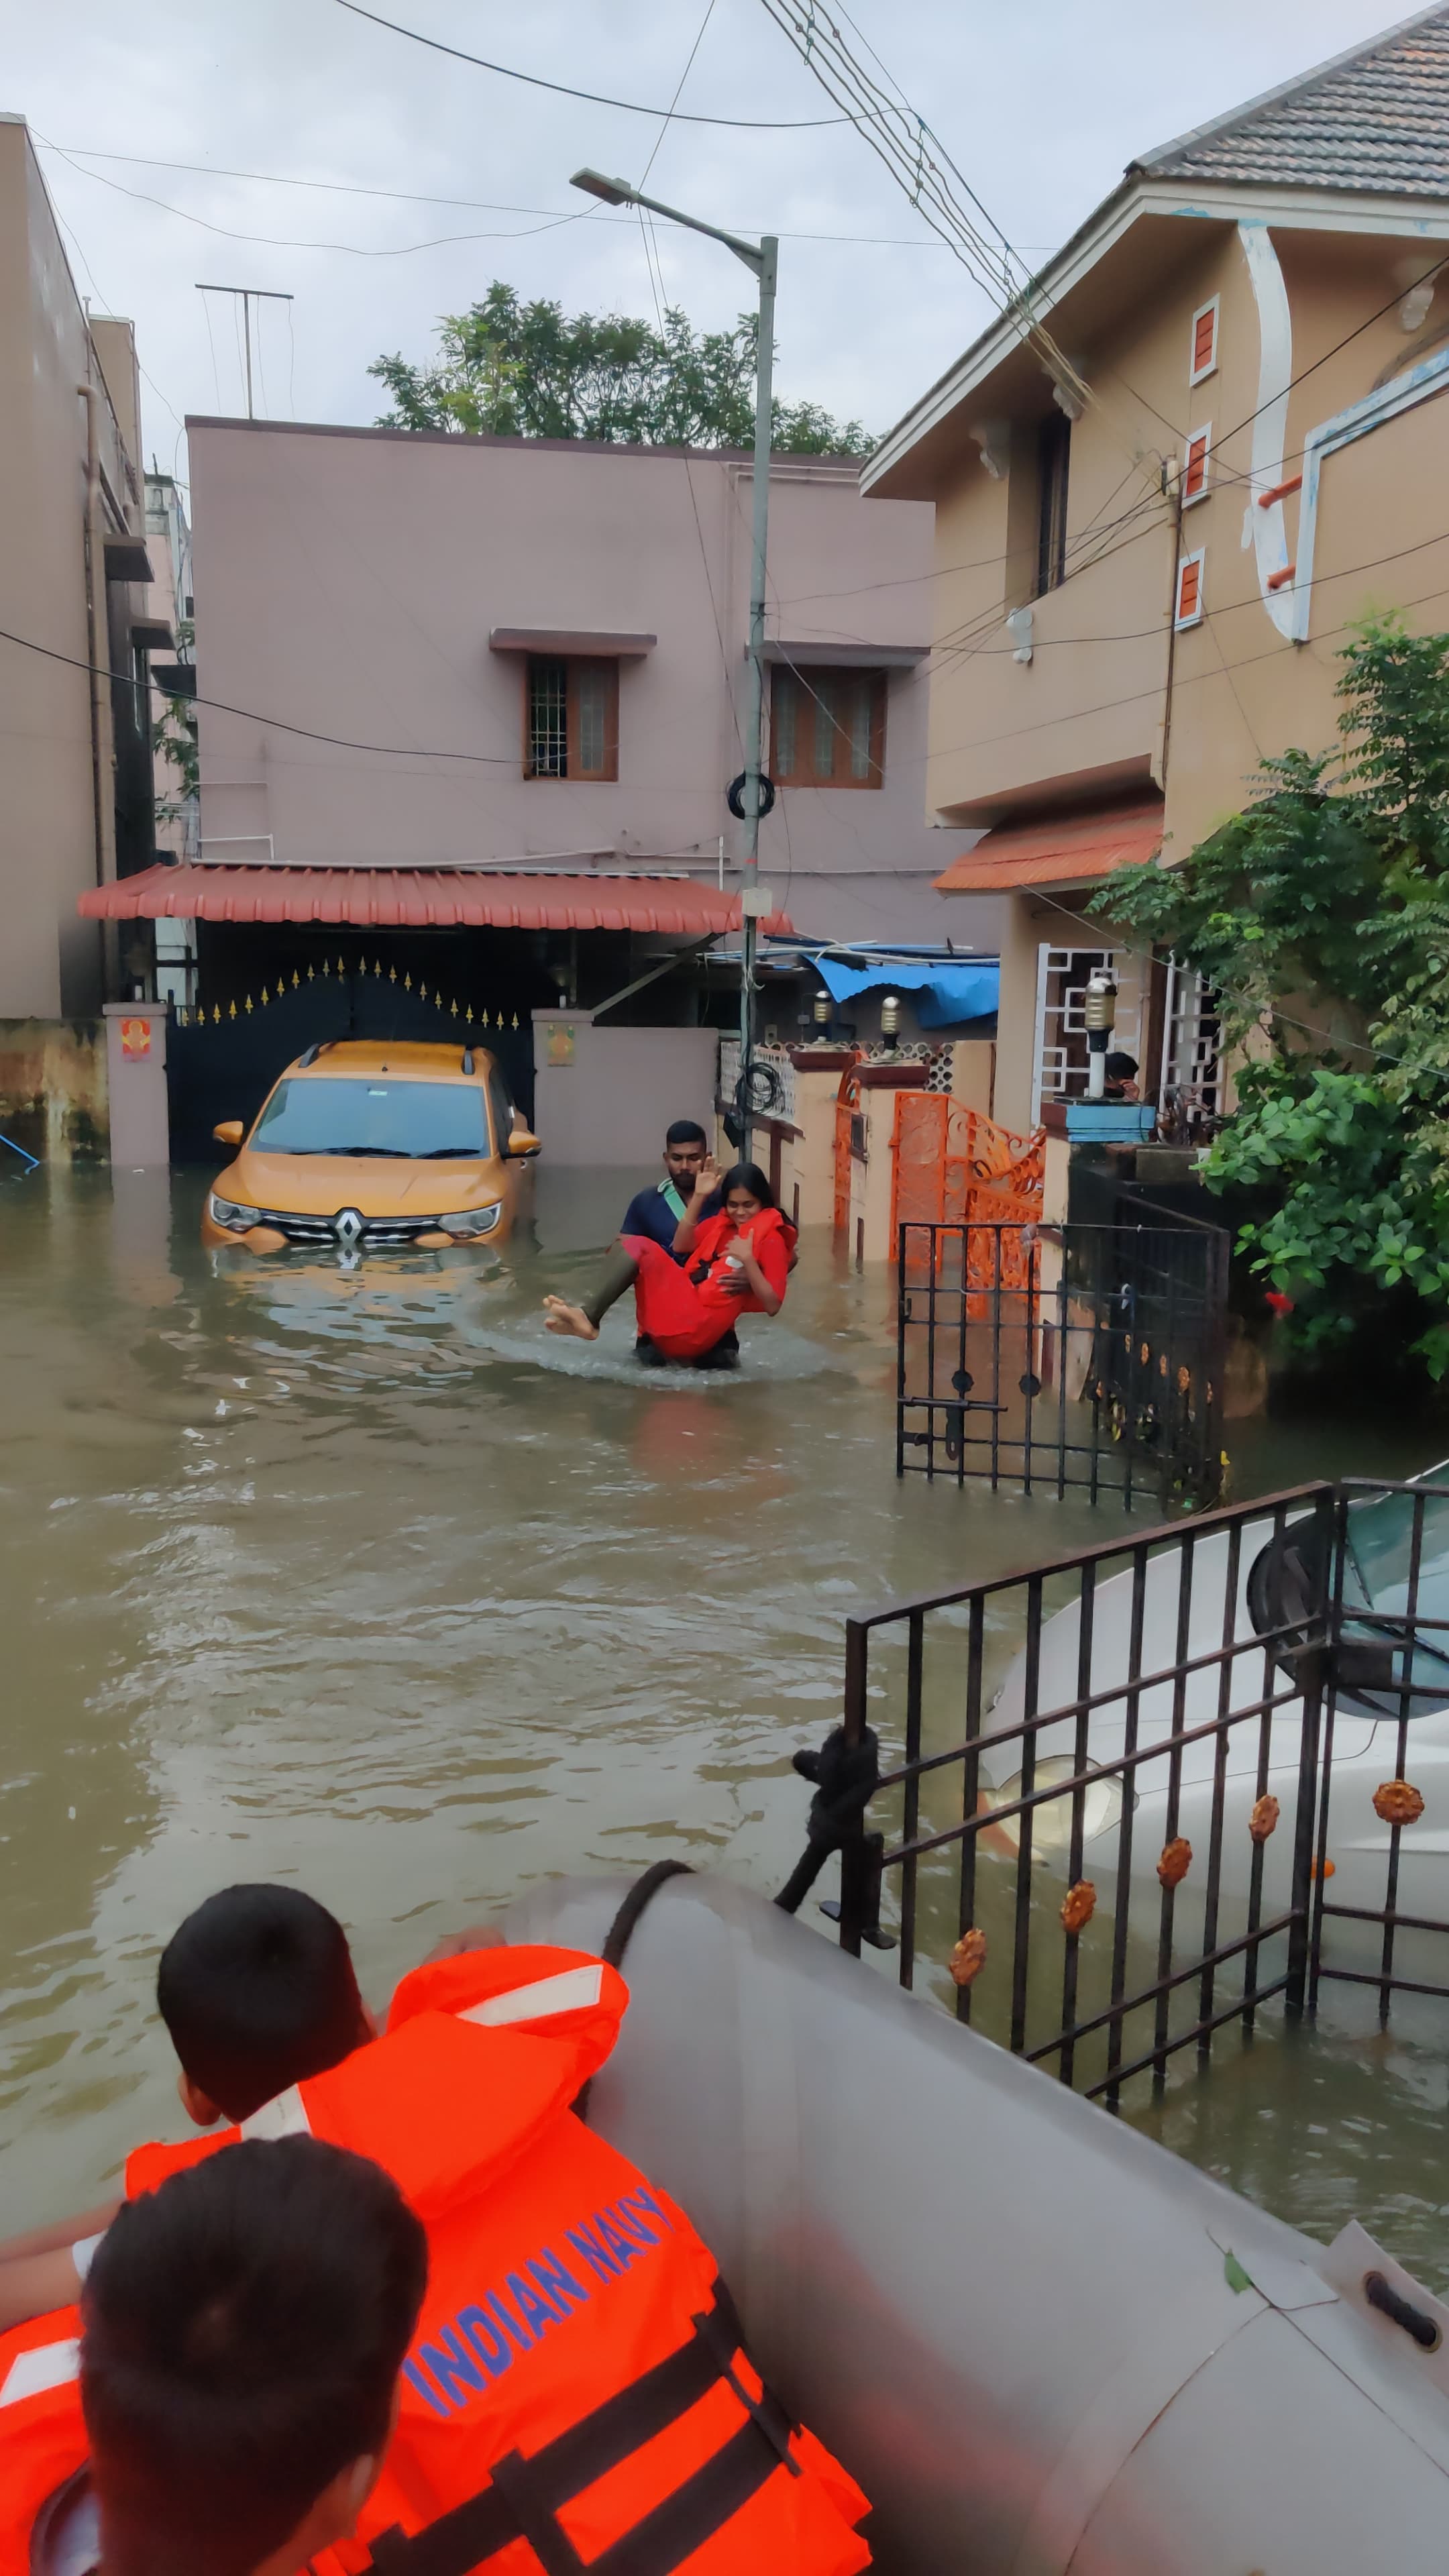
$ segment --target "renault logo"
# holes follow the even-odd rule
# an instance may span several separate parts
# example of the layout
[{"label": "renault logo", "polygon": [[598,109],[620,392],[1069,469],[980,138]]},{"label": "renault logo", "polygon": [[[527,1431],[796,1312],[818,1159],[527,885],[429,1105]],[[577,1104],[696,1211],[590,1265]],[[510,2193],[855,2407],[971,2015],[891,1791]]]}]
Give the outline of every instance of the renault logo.
[{"label": "renault logo", "polygon": [[338,1213],[333,1222],[333,1230],[340,1244],[347,1248],[355,1247],[364,1229],[364,1221],[359,1211],[354,1208],[346,1208]]}]

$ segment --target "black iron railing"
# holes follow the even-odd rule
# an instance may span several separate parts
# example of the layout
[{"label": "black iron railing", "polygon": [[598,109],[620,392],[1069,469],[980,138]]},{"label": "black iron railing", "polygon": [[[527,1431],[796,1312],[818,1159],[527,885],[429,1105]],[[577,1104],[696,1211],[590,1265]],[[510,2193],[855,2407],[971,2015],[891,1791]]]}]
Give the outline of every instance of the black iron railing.
[{"label": "black iron railing", "polygon": [[898,1234],[897,1472],[1020,1482],[1024,1489],[1086,1487],[1094,1501],[1110,1491],[1128,1507],[1144,1493],[1198,1508],[1216,1498],[1222,1477],[1222,1385],[1225,1360],[1228,1239],[1221,1229],[1186,1217],[1150,1224],[1113,1223],[1041,1228],[1001,1222],[903,1223]]},{"label": "black iron railing", "polygon": [[[863,1822],[884,1840],[864,1839],[842,1867],[842,1943],[898,1939],[901,1983],[925,1981],[965,2019],[1115,2107],[1129,2078],[1149,2072],[1158,2087],[1179,2050],[1205,2055],[1225,2025],[1248,2029],[1270,2001],[1292,2017],[1311,2007],[1325,1977],[1378,1988],[1383,2016],[1395,1990],[1449,1998],[1449,1988],[1402,1946],[1449,1932],[1449,1864],[1412,1835],[1441,1778],[1449,1812],[1449,1717],[1415,1740],[1416,1717],[1449,1709],[1449,1622],[1424,1577],[1426,1525],[1435,1584],[1449,1584],[1449,1490],[1318,1483],[1097,1546],[1033,1571],[893,1605],[847,1624],[844,1744],[880,1734],[886,1763]],[[1427,1798],[1408,1776],[1415,1761],[1437,1770]]]}]

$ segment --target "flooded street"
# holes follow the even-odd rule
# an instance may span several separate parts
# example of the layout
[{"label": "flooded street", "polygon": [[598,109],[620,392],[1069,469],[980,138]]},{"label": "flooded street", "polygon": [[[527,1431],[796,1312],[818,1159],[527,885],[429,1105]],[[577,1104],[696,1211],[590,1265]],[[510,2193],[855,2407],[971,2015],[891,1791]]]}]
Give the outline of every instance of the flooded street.
[{"label": "flooded street", "polygon": [[[235,1878],[293,1876],[345,1918],[375,1998],[436,1939],[544,1874],[640,1868],[671,1852],[773,1893],[802,1848],[807,1793],[788,1761],[839,1715],[843,1617],[878,1600],[1025,1564],[1108,1532],[1084,1506],[894,1480],[889,1283],[879,1268],[858,1275],[809,1235],[782,1325],[748,1321],[739,1380],[641,1379],[621,1307],[596,1350],[550,1343],[538,1318],[545,1288],[577,1292],[628,1191],[618,1179],[541,1171],[535,1225],[486,1261],[461,1253],[364,1264],[204,1255],[196,1237],[203,1176],[46,1174],[0,1191],[0,1324],[6,1431],[0,1492],[7,1709],[0,1822],[0,2174],[10,2228],[87,2203],[137,2138],[178,2132],[173,2065],[152,2005],[156,1949],[200,1896]],[[1183,2077],[1143,2126],[1320,2235],[1354,2211],[1429,2281],[1449,2281],[1448,2046],[1422,2024],[1383,2040],[1330,2031],[1223,2052],[1207,2085]],[[1423,1436],[1343,1456],[1323,1428],[1235,1442],[1240,1493],[1330,1468],[1406,1473],[1429,1462]]]}]

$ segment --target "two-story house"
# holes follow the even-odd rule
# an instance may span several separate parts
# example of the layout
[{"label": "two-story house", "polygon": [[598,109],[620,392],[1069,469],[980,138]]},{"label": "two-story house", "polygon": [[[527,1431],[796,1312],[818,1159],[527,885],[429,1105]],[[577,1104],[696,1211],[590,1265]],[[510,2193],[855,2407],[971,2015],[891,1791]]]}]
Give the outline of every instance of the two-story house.
[{"label": "two-story house", "polygon": [[101,934],[76,916],[77,892],[147,864],[154,855],[146,657],[172,639],[149,610],[136,352],[129,322],[89,314],[78,293],[28,126],[17,114],[0,115],[0,453],[18,500],[0,572],[4,716],[0,732],[1,890],[0,1021],[46,1023],[99,1010],[103,983]]},{"label": "two-story house", "polygon": [[1246,801],[1263,755],[1333,743],[1337,657],[1355,620],[1394,607],[1420,632],[1449,619],[1449,24],[1444,4],[1140,159],[1044,270],[1026,303],[1001,317],[887,437],[865,471],[868,494],[937,504],[927,810],[951,824],[987,826],[986,836],[940,877],[943,889],[1005,897],[996,1115],[1021,1128],[1086,1088],[1083,984],[1103,958],[1119,981],[1116,1044],[1139,1059],[1145,1096],[1181,1086],[1213,1102],[1219,1081],[1210,998],[1165,959],[1147,959],[1085,912],[1095,884],[1120,861],[1183,854]]},{"label": "two-story house", "polygon": [[[207,1037],[175,1027],[168,1042],[179,1066],[198,1148],[211,1110],[241,1115],[293,1049],[276,1001],[327,980],[332,1018],[426,1033],[426,1011],[485,1026],[524,1105],[532,1103],[534,1015],[616,1006],[611,1022],[731,1027],[738,1017],[739,825],[726,800],[745,765],[751,459],[734,454],[227,420],[190,421],[201,839],[195,865],[157,871],[152,912],[194,919],[194,981]],[[994,954],[994,907],[976,906],[970,924],[933,886],[954,845],[923,817],[933,511],[919,500],[864,504],[854,461],[790,455],[771,467],[768,753],[775,803],[761,830],[761,875],[782,924],[815,941],[969,942]],[[115,898],[144,918],[144,888]]]}]

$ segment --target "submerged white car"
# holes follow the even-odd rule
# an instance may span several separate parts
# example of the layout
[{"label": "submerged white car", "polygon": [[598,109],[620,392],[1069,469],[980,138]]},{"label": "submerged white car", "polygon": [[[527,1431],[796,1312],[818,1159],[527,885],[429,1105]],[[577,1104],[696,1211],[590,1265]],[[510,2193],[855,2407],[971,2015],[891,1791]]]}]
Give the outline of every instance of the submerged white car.
[{"label": "submerged white car", "polygon": [[[1031,1858],[1048,1874],[1073,1877],[1073,1809],[1079,1808],[1080,1872],[1108,1903],[1120,1871],[1130,1875],[1134,1922],[1156,1898],[1165,1847],[1181,1843],[1177,1930],[1187,1933],[1216,1883],[1219,1940],[1242,1930],[1257,1875],[1262,1920],[1280,1914],[1292,1897],[1296,1838],[1302,1866],[1323,1847],[1324,1961],[1367,1973],[1381,1965],[1385,1909],[1395,1913],[1394,1975],[1449,1988],[1449,1496],[1449,1467],[1430,1471],[1412,1488],[1368,1493],[1345,1511],[1337,1683],[1330,1689],[1310,1613],[1332,1594],[1333,1534],[1313,1513],[1256,1519],[1169,1546],[1149,1561],[1135,1609],[1132,1567],[1098,1584],[1090,1615],[1090,1676],[1083,1680],[1081,1602],[1045,1620],[1039,1637],[1035,1774],[1027,1781],[1020,1737],[981,1756],[982,1807],[998,1810],[1087,1773],[1087,1789],[1031,1808]],[[1023,1650],[1012,1664],[981,1731],[994,1734],[1027,1714],[1028,1657]],[[982,1840],[987,1851],[1019,1853],[1025,1817],[1007,1812]],[[1324,1678],[1317,1741],[1303,1694]],[[1123,1766],[1135,1746],[1149,1758]]]}]

